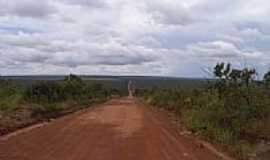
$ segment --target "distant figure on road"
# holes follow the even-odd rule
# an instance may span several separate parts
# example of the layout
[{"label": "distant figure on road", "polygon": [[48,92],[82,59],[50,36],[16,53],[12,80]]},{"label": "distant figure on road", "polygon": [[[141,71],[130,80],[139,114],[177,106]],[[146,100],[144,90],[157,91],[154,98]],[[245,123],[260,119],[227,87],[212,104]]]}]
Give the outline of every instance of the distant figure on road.
[{"label": "distant figure on road", "polygon": [[128,85],[128,89],[129,97],[133,97],[133,95],[135,91],[135,87],[134,82],[133,82],[130,80],[129,79]]}]

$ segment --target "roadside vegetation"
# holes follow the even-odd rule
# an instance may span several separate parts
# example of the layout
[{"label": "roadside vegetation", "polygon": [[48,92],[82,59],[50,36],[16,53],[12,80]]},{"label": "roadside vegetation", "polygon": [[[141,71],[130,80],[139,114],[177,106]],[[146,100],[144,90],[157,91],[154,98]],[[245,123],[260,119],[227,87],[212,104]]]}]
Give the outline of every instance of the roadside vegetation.
[{"label": "roadside vegetation", "polygon": [[121,96],[124,94],[116,89],[105,89],[102,85],[98,84],[89,85],[89,84],[83,82],[79,76],[71,75],[66,77],[64,81],[43,81],[37,82],[29,86],[21,86],[14,82],[9,80],[0,80],[0,136],[15,130],[38,122],[45,121],[73,112],[77,111],[81,109],[86,108],[94,104],[103,102],[115,96]]},{"label": "roadside vegetation", "polygon": [[256,70],[251,68],[237,69],[233,69],[230,64],[218,63],[215,67],[213,71],[215,79],[208,82],[204,88],[190,89],[168,89],[156,88],[144,90],[137,90],[137,95],[145,102],[155,107],[165,109],[174,113],[185,124],[186,128],[207,140],[219,145],[224,149],[228,151],[234,156],[240,159],[250,159],[252,158],[258,160],[270,156],[270,147],[269,149],[270,136],[270,71],[264,75],[264,81],[255,81],[254,78],[256,75]]}]

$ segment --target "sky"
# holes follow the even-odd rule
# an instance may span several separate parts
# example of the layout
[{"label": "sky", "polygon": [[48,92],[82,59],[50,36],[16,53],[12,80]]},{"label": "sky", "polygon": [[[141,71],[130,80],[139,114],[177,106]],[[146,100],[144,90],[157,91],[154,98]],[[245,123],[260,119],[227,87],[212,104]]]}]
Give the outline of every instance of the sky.
[{"label": "sky", "polygon": [[140,75],[186,77],[211,77],[211,70],[218,61],[231,62],[234,68],[252,67],[256,68],[260,76],[270,68],[270,0],[167,0],[41,0],[0,0],[0,75],[47,75],[66,74],[109,75]]}]

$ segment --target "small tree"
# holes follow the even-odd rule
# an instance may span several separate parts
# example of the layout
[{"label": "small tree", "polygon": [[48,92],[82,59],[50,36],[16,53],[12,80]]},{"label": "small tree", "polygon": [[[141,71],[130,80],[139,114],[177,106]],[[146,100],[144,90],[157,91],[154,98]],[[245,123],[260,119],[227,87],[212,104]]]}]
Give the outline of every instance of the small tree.
[{"label": "small tree", "polygon": [[242,71],[237,69],[232,69],[232,70],[229,76],[231,80],[235,83],[239,82],[240,80],[241,82],[241,75]]},{"label": "small tree", "polygon": [[78,76],[70,74],[70,75],[66,77],[63,84],[61,85],[63,85],[65,97],[75,98],[80,96],[84,93],[83,92],[85,86],[81,78]]},{"label": "small tree", "polygon": [[225,80],[229,79],[230,74],[231,70],[231,64],[229,63],[226,64],[226,66],[224,62],[221,63],[219,63],[215,66],[214,71],[214,76],[220,79],[221,80]]},{"label": "small tree", "polygon": [[217,63],[217,64],[214,68],[214,76],[220,79],[221,80],[223,76],[223,72],[224,66],[225,65],[222,61],[222,63]]},{"label": "small tree", "polygon": [[244,68],[241,73],[241,78],[243,83],[248,87],[251,82],[253,81],[254,77],[256,74],[257,73],[255,69]]},{"label": "small tree", "polygon": [[216,63],[218,64],[214,67],[214,76],[219,79],[218,80],[215,85],[215,88],[217,88],[219,93],[219,97],[221,97],[221,96],[224,92],[228,83],[228,81],[230,76],[231,70],[231,64],[229,63],[225,64],[224,62],[220,63]]},{"label": "small tree", "polygon": [[64,81],[69,81],[82,83],[82,80],[79,76],[71,74],[68,76],[66,76]]},{"label": "small tree", "polygon": [[266,86],[270,86],[270,68],[269,71],[266,73],[265,74],[263,78],[264,82]]}]

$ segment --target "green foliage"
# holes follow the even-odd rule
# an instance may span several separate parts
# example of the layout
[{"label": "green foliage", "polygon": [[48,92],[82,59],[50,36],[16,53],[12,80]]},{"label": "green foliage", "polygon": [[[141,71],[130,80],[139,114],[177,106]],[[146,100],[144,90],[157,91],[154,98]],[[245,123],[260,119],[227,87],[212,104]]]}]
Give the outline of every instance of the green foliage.
[{"label": "green foliage", "polygon": [[[256,73],[257,72],[253,69],[244,68],[243,70],[232,69],[230,64],[220,63],[214,69],[214,74],[217,78],[216,82],[208,84],[211,86],[198,90],[168,89],[169,90],[155,88],[150,90],[145,90],[137,91],[137,95],[141,97],[146,102],[154,106],[172,111],[181,117],[187,128],[202,135],[207,139],[215,143],[218,143],[235,153],[239,158],[246,158],[247,154],[252,151],[252,146],[258,143],[262,140],[270,141],[270,94],[269,90],[259,85],[253,79]],[[267,82],[268,72],[265,77],[265,81]]]},{"label": "green foliage", "polygon": [[264,77],[264,82],[267,87],[269,87],[270,85],[270,71],[269,71],[264,75],[263,79]]},{"label": "green foliage", "polygon": [[230,71],[231,71],[231,64],[229,63],[225,65],[225,64],[223,61],[222,63],[218,63],[215,67],[214,69],[214,73],[215,77],[217,77],[221,79],[226,78],[224,79],[228,79]]},{"label": "green foliage", "polygon": [[65,77],[64,81],[68,81],[80,83],[83,83],[81,78],[78,76],[71,74],[69,76]]},{"label": "green foliage", "polygon": [[22,100],[22,91],[20,87],[13,84],[13,83],[6,80],[0,80],[0,110],[15,109]]},{"label": "green foliage", "polygon": [[27,87],[25,97],[26,101],[30,101],[36,103],[56,103],[65,101],[71,99],[77,101],[83,101],[84,99],[88,101],[91,101],[91,99],[105,99],[110,96],[109,93],[112,93],[102,87],[102,85],[98,84],[91,85],[91,86],[85,83],[78,77],[74,75],[69,75],[71,76],[66,77],[64,81],[52,82],[47,81],[41,82],[34,84],[28,88]]},{"label": "green foliage", "polygon": [[40,82],[33,85],[26,89],[26,93],[25,96],[26,101],[30,101],[39,103],[46,102],[50,103],[58,101],[63,101],[65,97],[64,87],[65,86],[57,82]]},{"label": "green foliage", "polygon": [[105,89],[102,85],[98,84],[89,85],[89,84],[83,82],[80,77],[74,75],[70,75],[62,81],[43,81],[37,82],[29,86],[25,87],[21,87],[17,84],[6,80],[0,81],[0,135],[5,133],[9,130],[13,130],[26,124],[30,124],[40,120],[45,120],[63,115],[68,113],[73,112],[86,107],[94,103],[99,103],[104,101],[116,95],[121,96],[121,91],[114,89]]}]

